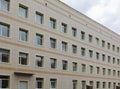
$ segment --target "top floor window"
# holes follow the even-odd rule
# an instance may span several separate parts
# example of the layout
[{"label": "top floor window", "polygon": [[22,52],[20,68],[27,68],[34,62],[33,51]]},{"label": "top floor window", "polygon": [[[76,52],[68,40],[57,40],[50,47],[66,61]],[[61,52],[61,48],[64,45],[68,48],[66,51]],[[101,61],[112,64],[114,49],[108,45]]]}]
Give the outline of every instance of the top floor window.
[{"label": "top floor window", "polygon": [[0,0],[0,10],[9,11],[9,2],[11,1],[7,0]]},{"label": "top floor window", "polygon": [[4,24],[1,24],[0,22],[0,36],[10,37],[9,36],[9,26]]},{"label": "top floor window", "polygon": [[28,14],[28,8],[25,6],[20,4],[19,7],[19,16],[23,18],[27,18]]},{"label": "top floor window", "polygon": [[62,22],[61,30],[63,33],[67,33],[67,24],[63,23]]},{"label": "top floor window", "polygon": [[50,27],[51,29],[55,29],[56,27],[56,20],[52,18],[50,18]]},{"label": "top floor window", "polygon": [[72,28],[72,36],[75,37],[76,37],[77,33],[77,32],[76,28]]}]

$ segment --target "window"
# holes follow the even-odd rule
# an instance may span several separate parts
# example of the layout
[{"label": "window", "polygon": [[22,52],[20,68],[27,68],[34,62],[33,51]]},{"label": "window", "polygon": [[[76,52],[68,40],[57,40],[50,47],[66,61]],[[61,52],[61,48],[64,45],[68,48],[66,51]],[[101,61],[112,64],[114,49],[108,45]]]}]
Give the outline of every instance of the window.
[{"label": "window", "polygon": [[108,63],[112,62],[111,61],[111,57],[109,55],[108,57]]},{"label": "window", "polygon": [[28,82],[26,81],[20,81],[20,89],[28,89]]},{"label": "window", "polygon": [[111,69],[108,69],[108,75],[111,75]]},{"label": "window", "polygon": [[104,67],[103,69],[103,75],[107,74],[106,73],[106,69]]},{"label": "window", "polygon": [[118,77],[120,77],[120,71],[118,71]]},{"label": "window", "polygon": [[115,51],[115,45],[112,45],[112,50]]},{"label": "window", "polygon": [[36,66],[39,67],[43,67],[43,58],[45,57],[37,55],[36,56]]},{"label": "window", "polygon": [[77,63],[76,62],[72,62],[73,67],[73,71],[77,71]]},{"label": "window", "polygon": [[113,71],[113,76],[117,75],[116,74],[116,71],[114,69]]},{"label": "window", "polygon": [[73,89],[77,89],[77,80],[73,80],[72,83],[73,81]]},{"label": "window", "polygon": [[77,46],[76,45],[72,45],[72,53],[76,54],[77,52]]},{"label": "window", "polygon": [[111,88],[111,82],[108,82],[108,88]]},{"label": "window", "polygon": [[9,50],[1,49],[0,50],[0,62],[4,62],[8,63],[9,61],[9,57],[10,53]]},{"label": "window", "polygon": [[52,18],[50,18],[50,27],[51,29],[55,29],[56,27],[56,20]]},{"label": "window", "polygon": [[7,0],[0,0],[0,10],[9,11],[9,2],[11,1]]},{"label": "window", "polygon": [[56,89],[57,87],[57,80],[55,79],[50,79],[50,89]]},{"label": "window", "polygon": [[93,51],[91,50],[89,50],[89,57],[92,58],[93,56]]},{"label": "window", "polygon": [[93,66],[90,65],[89,68],[90,66],[90,74],[94,73],[93,72]]},{"label": "window", "polygon": [[116,89],[116,83],[113,83],[113,89]]},{"label": "window", "polygon": [[103,88],[107,87],[106,86],[106,82],[103,82]]},{"label": "window", "polygon": [[85,48],[81,48],[81,55],[84,56],[85,56]]},{"label": "window", "polygon": [[85,40],[85,32],[81,31],[81,39],[84,40]]},{"label": "window", "polygon": [[96,59],[98,60],[100,57],[100,55],[97,51],[96,53]]},{"label": "window", "polygon": [[102,54],[102,61],[105,61],[105,54]]},{"label": "window", "polygon": [[29,54],[25,53],[20,52],[19,55],[19,64],[23,65],[27,65],[28,63],[27,64],[28,60],[28,55]]},{"label": "window", "polygon": [[118,83],[118,86],[120,86],[120,83]]},{"label": "window", "polygon": [[98,46],[99,44],[99,38],[96,38],[96,42]]},{"label": "window", "polygon": [[113,64],[117,63],[116,62],[115,57],[113,57]]},{"label": "window", "polygon": [[118,46],[117,49],[117,53],[119,53],[120,49]]},{"label": "window", "polygon": [[25,6],[20,4],[19,7],[19,16],[23,18],[27,18],[28,14],[28,8]]},{"label": "window", "polygon": [[110,49],[110,43],[107,43],[107,48]]},{"label": "window", "polygon": [[66,52],[67,50],[67,42],[63,42],[62,40],[62,51]]},{"label": "window", "polygon": [[50,47],[52,48],[56,48],[56,39],[52,38],[50,38]]},{"label": "window", "polygon": [[94,86],[94,82],[92,81],[88,82],[91,84],[89,85],[93,87]]},{"label": "window", "polygon": [[86,72],[86,65],[84,64],[82,64],[82,72]]},{"label": "window", "polygon": [[117,59],[117,64],[120,65],[120,59]]},{"label": "window", "polygon": [[96,88],[100,89],[98,88],[100,88],[100,82],[98,80],[96,83]]},{"label": "window", "polygon": [[9,89],[9,80],[10,80],[9,76],[4,76],[0,75],[0,89]]},{"label": "window", "polygon": [[106,41],[102,40],[102,47],[105,47],[105,42]]},{"label": "window", "polygon": [[36,41],[37,45],[43,45],[43,35],[39,34],[36,34]]},{"label": "window", "polygon": [[44,79],[42,78],[36,78],[36,89],[43,89],[43,85]]},{"label": "window", "polygon": [[19,40],[22,41],[27,41],[28,40],[27,37],[28,32],[26,30],[20,29],[19,32]]},{"label": "window", "polygon": [[67,70],[68,62],[64,60],[62,62],[62,68],[63,70]]},{"label": "window", "polygon": [[67,33],[67,24],[63,23],[62,22],[61,30],[63,33]]},{"label": "window", "polygon": [[42,14],[38,12],[36,12],[36,23],[39,24],[43,24],[43,14]]},{"label": "window", "polygon": [[75,37],[76,37],[77,33],[77,29],[76,28],[72,28],[72,36]]},{"label": "window", "polygon": [[89,42],[92,42],[93,36],[91,35],[89,35]]},{"label": "window", "polygon": [[51,68],[54,69],[56,68],[57,60],[53,58],[50,58]]},{"label": "window", "polygon": [[96,67],[97,69],[97,74],[101,73],[100,72],[100,67]]},{"label": "window", "polygon": [[82,81],[82,89],[86,89],[86,81]]},{"label": "window", "polygon": [[9,25],[1,24],[0,22],[0,36],[9,37]]}]

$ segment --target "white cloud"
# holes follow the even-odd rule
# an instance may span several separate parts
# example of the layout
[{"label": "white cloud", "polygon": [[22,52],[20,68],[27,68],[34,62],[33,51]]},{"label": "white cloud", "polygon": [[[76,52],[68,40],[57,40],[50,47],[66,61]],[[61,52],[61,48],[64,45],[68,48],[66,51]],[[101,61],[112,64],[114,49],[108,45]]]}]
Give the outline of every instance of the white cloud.
[{"label": "white cloud", "polygon": [[119,8],[120,10],[120,7],[119,3],[120,5],[120,0],[60,0],[62,1],[74,8],[85,14],[89,17],[104,25],[117,33],[120,33],[120,13]]}]

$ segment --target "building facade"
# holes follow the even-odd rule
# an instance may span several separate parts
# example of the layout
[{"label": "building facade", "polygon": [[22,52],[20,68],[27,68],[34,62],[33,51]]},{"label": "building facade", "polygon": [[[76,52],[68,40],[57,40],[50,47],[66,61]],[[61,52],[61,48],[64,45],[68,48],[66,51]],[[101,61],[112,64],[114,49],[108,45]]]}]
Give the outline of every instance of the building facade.
[{"label": "building facade", "polygon": [[70,7],[58,0],[0,0],[0,89],[120,89],[120,36],[98,23]]}]

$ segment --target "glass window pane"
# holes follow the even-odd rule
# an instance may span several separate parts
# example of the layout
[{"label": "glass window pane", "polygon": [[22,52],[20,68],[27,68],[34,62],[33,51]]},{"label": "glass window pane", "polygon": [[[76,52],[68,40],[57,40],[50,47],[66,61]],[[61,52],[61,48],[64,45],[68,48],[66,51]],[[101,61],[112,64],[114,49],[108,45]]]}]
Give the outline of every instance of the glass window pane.
[{"label": "glass window pane", "polygon": [[20,89],[28,89],[28,82],[24,81],[20,81]]},{"label": "glass window pane", "polygon": [[27,18],[27,7],[21,6],[20,4],[19,9],[19,15],[24,18]]},{"label": "glass window pane", "polygon": [[9,37],[9,26],[1,24],[0,25],[0,35],[2,36]]},{"label": "glass window pane", "polygon": [[27,41],[27,31],[21,30],[20,29],[19,36],[19,40],[22,41]]}]

